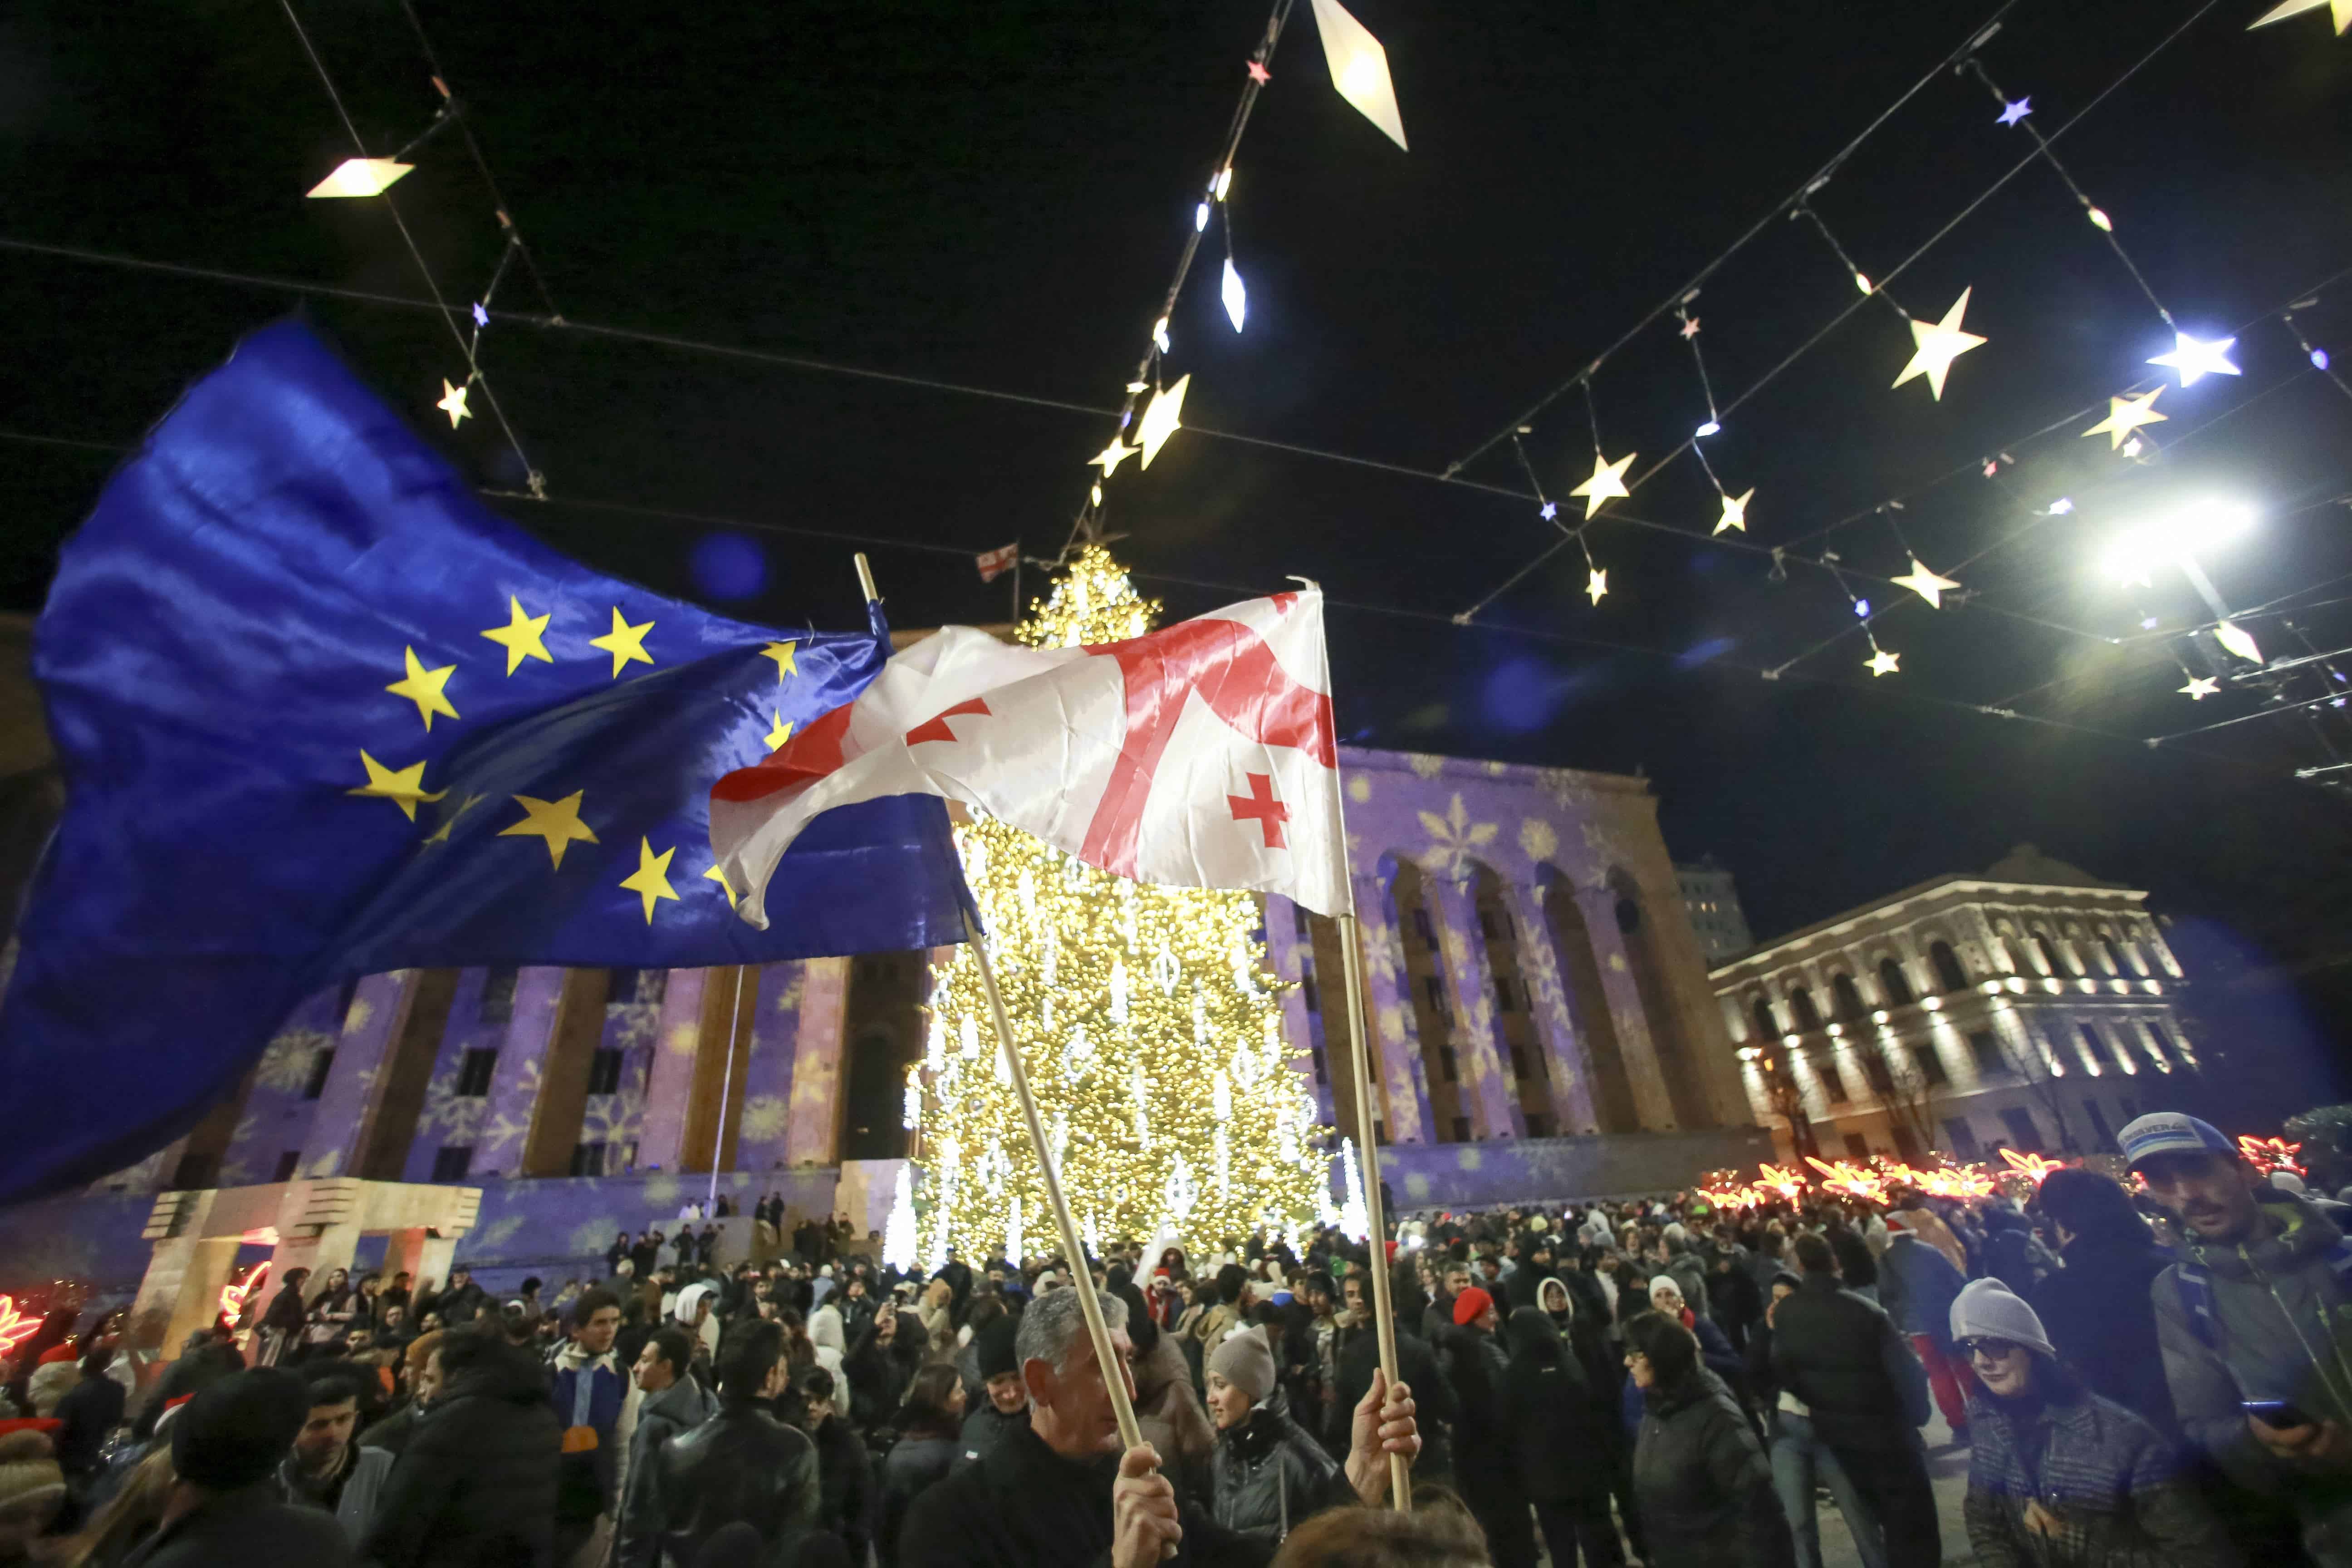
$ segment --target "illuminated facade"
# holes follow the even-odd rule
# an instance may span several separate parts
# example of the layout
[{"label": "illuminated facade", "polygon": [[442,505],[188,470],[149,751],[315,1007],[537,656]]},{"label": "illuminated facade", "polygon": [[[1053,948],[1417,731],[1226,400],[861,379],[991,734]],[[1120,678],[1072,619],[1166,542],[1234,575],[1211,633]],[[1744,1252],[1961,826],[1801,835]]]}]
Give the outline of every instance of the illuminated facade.
[{"label": "illuminated facade", "polygon": [[1930,1149],[1971,1161],[2004,1145],[2025,1152],[2111,1151],[2114,1131],[2137,1115],[2184,1100],[2200,1063],[2175,1006],[2186,976],[2138,891],[2111,885],[2023,845],[1983,874],[1940,877],[1765,944],[1714,970],[1711,977],[1750,1105],[1786,1158],[1812,1150],[1832,1160],[1882,1152],[1917,1162]]}]

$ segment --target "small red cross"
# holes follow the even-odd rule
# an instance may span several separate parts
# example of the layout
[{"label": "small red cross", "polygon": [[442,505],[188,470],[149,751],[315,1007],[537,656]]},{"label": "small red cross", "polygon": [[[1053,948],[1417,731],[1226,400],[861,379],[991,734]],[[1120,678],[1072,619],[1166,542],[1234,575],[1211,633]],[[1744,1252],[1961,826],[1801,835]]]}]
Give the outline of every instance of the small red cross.
[{"label": "small red cross", "polygon": [[952,717],[970,714],[991,715],[983,699],[975,698],[949,708],[940,714],[907,731],[904,740],[909,745],[932,741],[956,742],[960,739],[946,721]]},{"label": "small red cross", "polygon": [[1269,596],[1271,602],[1278,613],[1286,613],[1297,601],[1299,595],[1295,592],[1285,591],[1274,594]]},{"label": "small red cross", "polygon": [[1264,831],[1264,847],[1286,847],[1283,825],[1289,818],[1288,807],[1274,799],[1271,776],[1265,773],[1247,773],[1251,794],[1247,796],[1227,795],[1234,820],[1257,822]]}]

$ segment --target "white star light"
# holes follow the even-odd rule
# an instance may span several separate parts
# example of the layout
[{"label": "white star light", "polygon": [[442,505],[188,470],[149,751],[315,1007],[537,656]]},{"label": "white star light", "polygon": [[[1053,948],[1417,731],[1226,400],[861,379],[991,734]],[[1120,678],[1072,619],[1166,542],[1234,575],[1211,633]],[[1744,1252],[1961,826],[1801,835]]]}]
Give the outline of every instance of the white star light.
[{"label": "white star light", "polygon": [[1148,470],[1163,443],[1180,428],[1180,417],[1190,378],[1189,373],[1170,386],[1156,391],[1139,425],[1138,437],[1141,467]]},{"label": "white star light", "polygon": [[2249,31],[2326,5],[2330,12],[2335,32],[2340,36],[2352,26],[2352,0],[2284,0],[2249,24]]},{"label": "white star light", "polygon": [[1755,491],[1752,486],[1747,492],[1736,498],[1726,493],[1721,496],[1721,515],[1710,535],[1718,535],[1725,531],[1734,529],[1746,532],[1745,510]]},{"label": "white star light", "polygon": [[1623,483],[1622,477],[1638,454],[1630,453],[1612,464],[1596,451],[1592,476],[1571,490],[1570,495],[1585,499],[1587,505],[1586,518],[1591,519],[1606,501],[1612,499],[1630,497],[1630,491]]},{"label": "white star light", "polygon": [[1956,581],[1939,576],[1914,556],[1911,560],[1911,573],[1890,579],[1894,584],[1911,589],[1930,604],[1931,607],[1940,608],[1940,595],[1943,591],[1957,590],[1960,585]]},{"label": "white star light", "polygon": [[1939,322],[1930,325],[1913,319],[1908,324],[1915,342],[1915,353],[1893,384],[1896,388],[1919,376],[1927,378],[1934,399],[1939,402],[1950,365],[1959,354],[1969,352],[1989,341],[1985,337],[1961,331],[1960,324],[1972,293],[1972,287],[1965,289]]},{"label": "white star light", "polygon": [[2188,695],[2194,700],[2202,700],[2204,697],[2218,694],[2218,679],[2191,677],[2186,685],[2179,689],[2180,693]]},{"label": "white star light", "polygon": [[1874,647],[1873,657],[1864,663],[1874,678],[1895,672],[1899,670],[1899,655],[1885,651],[1882,648]]},{"label": "white star light", "polygon": [[1100,467],[1106,479],[1113,475],[1121,462],[1138,454],[1139,448],[1126,444],[1116,435],[1103,451],[1088,460],[1089,464]]},{"label": "white star light", "polygon": [[1595,606],[1608,592],[1606,570],[1591,567],[1589,571],[1587,592],[1589,599]]},{"label": "white star light", "polygon": [[2226,355],[2236,341],[2232,337],[2211,341],[2200,341],[2185,332],[2176,331],[2177,344],[2173,353],[2150,358],[2147,363],[2176,369],[2183,387],[2193,384],[2208,374],[2238,375],[2242,373]]},{"label": "white star light", "polygon": [[444,396],[435,405],[448,416],[453,430],[464,419],[470,416],[471,413],[467,405],[468,387],[464,384],[454,385],[444,378]]}]

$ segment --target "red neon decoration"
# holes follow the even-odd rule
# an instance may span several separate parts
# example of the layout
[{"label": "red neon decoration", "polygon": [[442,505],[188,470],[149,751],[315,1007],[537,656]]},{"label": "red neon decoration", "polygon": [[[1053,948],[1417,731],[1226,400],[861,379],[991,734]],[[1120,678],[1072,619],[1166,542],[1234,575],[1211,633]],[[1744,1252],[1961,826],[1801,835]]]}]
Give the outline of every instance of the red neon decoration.
[{"label": "red neon decoration", "polygon": [[246,1302],[268,1274],[270,1267],[268,1259],[254,1266],[242,1282],[224,1286],[219,1298],[219,1313],[235,1324]]},{"label": "red neon decoration", "polygon": [[2065,1162],[2048,1159],[2036,1153],[2020,1153],[2004,1146],[1999,1152],[2013,1172],[2032,1179],[2037,1188],[2048,1175],[2065,1167]]},{"label": "red neon decoration", "polygon": [[2238,1140],[2239,1150],[2242,1157],[2265,1174],[2273,1171],[2284,1170],[2299,1176],[2305,1174],[2305,1169],[2294,1159],[2301,1147],[2301,1142],[2288,1143],[2282,1138],[2261,1139],[2251,1135],[2242,1135]]},{"label": "red neon decoration", "polygon": [[9,1355],[37,1331],[41,1321],[37,1315],[28,1316],[18,1310],[11,1297],[0,1294],[0,1356]]}]

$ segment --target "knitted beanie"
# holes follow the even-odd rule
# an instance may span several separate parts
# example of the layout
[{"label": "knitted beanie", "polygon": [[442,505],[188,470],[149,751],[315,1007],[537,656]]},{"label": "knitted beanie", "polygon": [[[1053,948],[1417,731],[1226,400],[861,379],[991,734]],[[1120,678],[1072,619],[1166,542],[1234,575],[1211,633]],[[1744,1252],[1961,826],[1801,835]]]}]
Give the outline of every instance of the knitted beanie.
[{"label": "knitted beanie", "polygon": [[1494,1305],[1493,1297],[1482,1288],[1472,1285],[1455,1297],[1453,1306],[1453,1318],[1456,1326],[1466,1326],[1483,1313],[1492,1309]]},{"label": "knitted beanie", "polygon": [[60,1502],[66,1494],[66,1483],[50,1438],[46,1432],[26,1429],[13,1431],[0,1436],[0,1512],[44,1500]]},{"label": "knitted beanie", "polygon": [[1265,1400],[1275,1384],[1275,1363],[1269,1344],[1262,1331],[1255,1329],[1231,1332],[1208,1359],[1207,1371],[1219,1376],[1244,1393],[1254,1405]]},{"label": "knitted beanie", "polygon": [[977,1371],[983,1381],[1003,1373],[1017,1373],[1021,1369],[1015,1346],[1019,1320],[1008,1312],[984,1325],[975,1337]]},{"label": "knitted beanie", "polygon": [[1984,1337],[2014,1342],[2053,1360],[2058,1357],[2036,1312],[1998,1279],[1984,1279],[1969,1282],[1956,1298],[1950,1310],[1950,1328],[1955,1341]]}]

